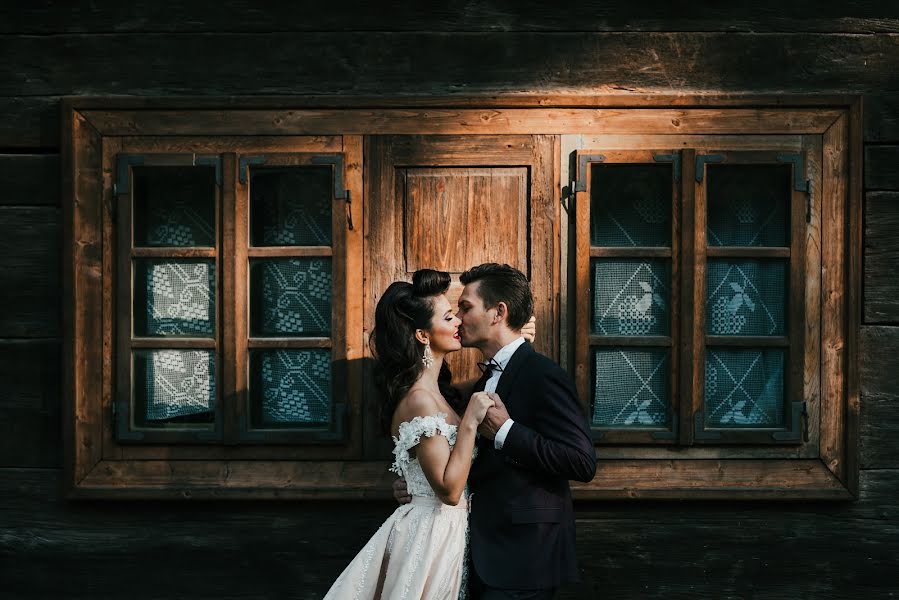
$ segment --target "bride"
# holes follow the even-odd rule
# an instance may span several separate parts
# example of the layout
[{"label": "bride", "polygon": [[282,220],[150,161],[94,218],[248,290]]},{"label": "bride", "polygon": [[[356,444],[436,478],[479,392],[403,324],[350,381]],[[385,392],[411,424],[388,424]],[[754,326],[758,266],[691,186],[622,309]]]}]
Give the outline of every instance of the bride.
[{"label": "bride", "polygon": [[[459,392],[450,386],[451,377],[443,358],[462,347],[458,331],[461,321],[455,315],[445,294],[451,281],[448,273],[425,269],[414,272],[412,283],[396,282],[389,286],[377,304],[371,342],[377,363],[376,378],[383,403],[381,409],[382,427],[393,436],[395,458],[391,470],[405,478],[412,502],[398,507],[337,579],[325,599],[464,599],[466,591],[468,514],[466,481],[475,452],[476,431],[488,408],[494,405],[492,394],[481,392],[473,394],[460,418],[454,407],[461,407]],[[532,341],[534,327],[530,324],[522,333]]]}]

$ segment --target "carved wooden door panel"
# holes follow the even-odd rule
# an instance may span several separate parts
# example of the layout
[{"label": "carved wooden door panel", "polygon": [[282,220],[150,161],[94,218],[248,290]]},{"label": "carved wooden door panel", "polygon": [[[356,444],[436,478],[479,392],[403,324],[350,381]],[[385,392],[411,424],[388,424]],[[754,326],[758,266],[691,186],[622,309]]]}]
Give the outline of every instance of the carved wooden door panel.
[{"label": "carved wooden door panel", "polygon": [[[485,262],[507,263],[523,271],[531,281],[538,321],[537,349],[551,356],[557,355],[558,203],[554,201],[553,144],[551,136],[372,136],[366,143],[365,331],[371,331],[377,301],[391,281],[410,280],[415,269],[432,268],[449,272],[454,277],[448,296],[454,308],[462,288],[458,276],[470,267]],[[479,375],[476,365],[481,353],[471,348],[451,355],[448,362],[456,382],[476,379]],[[375,419],[377,414],[375,395],[368,393],[369,417]]]}]

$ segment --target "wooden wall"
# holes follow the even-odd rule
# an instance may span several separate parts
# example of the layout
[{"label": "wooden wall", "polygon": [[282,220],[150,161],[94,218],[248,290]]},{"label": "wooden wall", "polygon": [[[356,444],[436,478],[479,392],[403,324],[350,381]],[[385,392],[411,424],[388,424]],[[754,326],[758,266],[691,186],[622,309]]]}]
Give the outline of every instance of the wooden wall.
[{"label": "wooden wall", "polygon": [[69,9],[38,1],[0,4],[0,320],[0,593],[6,598],[318,598],[392,508],[392,504],[248,503],[68,503],[59,494],[61,454],[61,308],[60,299],[59,97],[66,95],[239,96],[259,94],[434,95],[501,93],[770,94],[856,93],[865,95],[864,151],[865,195],[863,326],[861,333],[861,498],[853,504],[598,503],[578,506],[578,543],[584,582],[563,598],[881,598],[899,594],[895,571],[899,540],[899,277],[899,8],[884,2],[755,2],[743,9],[720,3],[710,9],[681,3],[583,2],[563,10],[550,3],[473,0],[454,10],[452,3],[420,2],[341,4],[326,14],[314,11],[319,4],[297,2],[278,12],[255,2],[117,2],[97,0]]}]

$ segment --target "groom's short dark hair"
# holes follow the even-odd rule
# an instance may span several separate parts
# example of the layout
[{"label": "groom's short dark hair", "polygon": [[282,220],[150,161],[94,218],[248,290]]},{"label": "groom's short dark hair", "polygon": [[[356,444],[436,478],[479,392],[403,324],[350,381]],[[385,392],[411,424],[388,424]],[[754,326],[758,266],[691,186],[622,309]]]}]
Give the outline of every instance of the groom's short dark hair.
[{"label": "groom's short dark hair", "polygon": [[460,282],[465,285],[479,281],[478,293],[487,309],[497,306],[499,302],[504,302],[508,309],[507,323],[511,329],[518,330],[525,325],[533,313],[533,298],[528,280],[522,272],[507,264],[486,263],[471,268],[460,275]]}]

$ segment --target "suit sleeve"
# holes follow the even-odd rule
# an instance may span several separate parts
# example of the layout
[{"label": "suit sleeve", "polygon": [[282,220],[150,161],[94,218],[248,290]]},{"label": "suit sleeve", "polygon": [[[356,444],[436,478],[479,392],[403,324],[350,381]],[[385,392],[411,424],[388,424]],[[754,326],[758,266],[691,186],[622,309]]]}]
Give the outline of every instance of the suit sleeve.
[{"label": "suit sleeve", "polygon": [[566,373],[559,368],[551,370],[539,380],[533,393],[538,394],[534,428],[523,425],[516,421],[505,439],[501,453],[513,459],[522,467],[577,481],[588,482],[594,478],[596,471],[596,458],[595,449],[576,393]]}]

